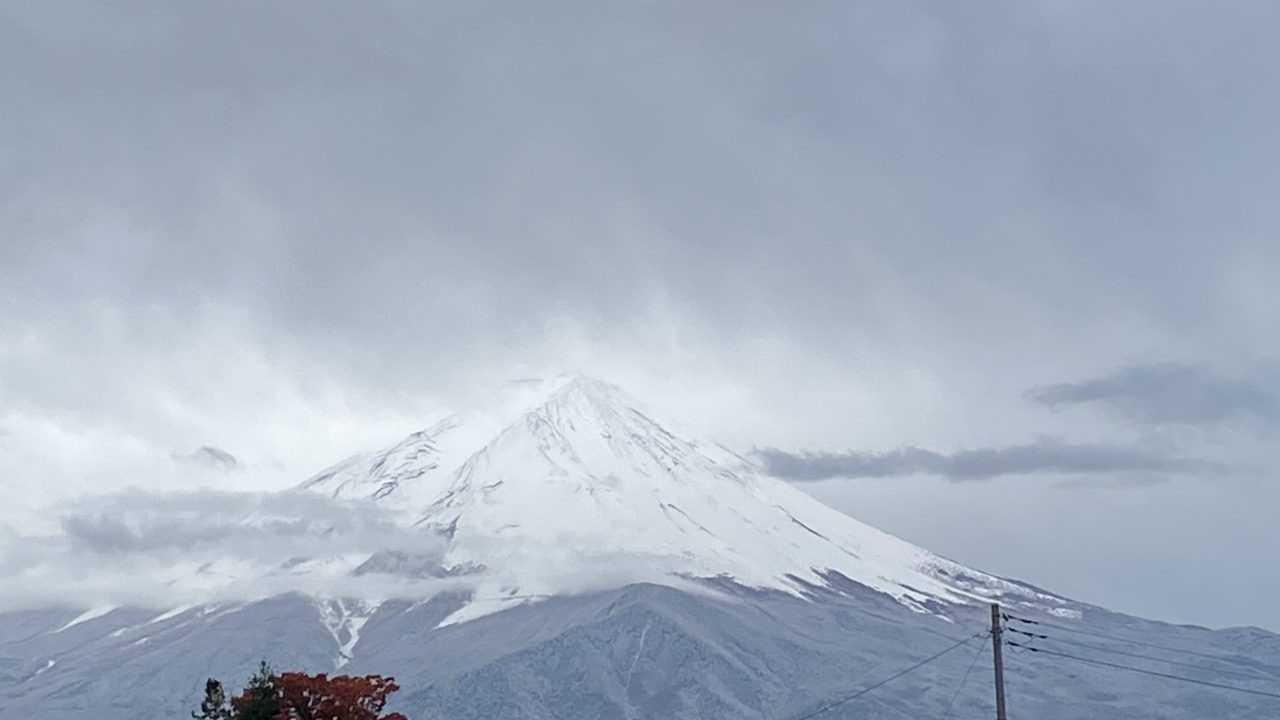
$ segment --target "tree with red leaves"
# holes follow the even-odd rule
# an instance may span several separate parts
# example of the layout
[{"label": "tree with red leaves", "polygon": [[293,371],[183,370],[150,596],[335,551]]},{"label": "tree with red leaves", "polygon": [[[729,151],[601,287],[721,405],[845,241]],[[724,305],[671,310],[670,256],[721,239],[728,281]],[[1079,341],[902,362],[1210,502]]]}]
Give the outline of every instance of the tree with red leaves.
[{"label": "tree with red leaves", "polygon": [[399,689],[393,679],[376,675],[358,676],[342,675],[330,678],[323,674],[284,673],[272,679],[281,699],[282,711],[275,720],[408,720],[400,713],[380,715],[389,694]]},{"label": "tree with red leaves", "polygon": [[381,714],[389,695],[399,689],[393,678],[378,675],[356,676],[341,675],[333,677],[292,672],[274,674],[264,662],[239,697],[231,699],[229,709],[225,708],[221,685],[211,678],[206,685],[206,701],[201,704],[201,715],[191,714],[197,718],[225,718],[229,720],[408,720],[400,713]]}]

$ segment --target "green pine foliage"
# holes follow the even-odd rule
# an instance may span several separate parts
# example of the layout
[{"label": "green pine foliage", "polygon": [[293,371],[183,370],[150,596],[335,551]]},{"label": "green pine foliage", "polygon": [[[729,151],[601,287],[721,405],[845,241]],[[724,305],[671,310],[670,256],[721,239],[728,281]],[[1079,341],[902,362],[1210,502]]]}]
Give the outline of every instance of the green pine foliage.
[{"label": "green pine foliage", "polygon": [[258,671],[252,676],[246,686],[242,695],[232,701],[235,712],[234,717],[238,720],[272,720],[281,713],[281,704],[278,693],[273,683],[273,672],[265,660],[260,663]]}]

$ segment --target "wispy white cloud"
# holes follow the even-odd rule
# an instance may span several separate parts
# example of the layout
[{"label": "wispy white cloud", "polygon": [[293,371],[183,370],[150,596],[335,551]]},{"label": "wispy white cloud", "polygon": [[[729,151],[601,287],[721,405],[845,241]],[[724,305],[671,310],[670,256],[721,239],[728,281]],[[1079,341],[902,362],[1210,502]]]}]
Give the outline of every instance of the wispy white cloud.
[{"label": "wispy white cloud", "polygon": [[[425,596],[475,580],[450,576],[442,560],[443,544],[432,532],[411,528],[405,518],[370,502],[331,500],[308,492],[244,493],[216,491],[152,492],[135,490],[85,497],[53,509],[58,529],[35,534],[0,527],[0,582],[5,588],[0,604],[9,607],[37,604],[172,606],[218,600],[248,600],[286,592],[377,598]],[[434,571],[409,572],[368,562],[372,558],[389,553],[415,558],[416,566]]]}]

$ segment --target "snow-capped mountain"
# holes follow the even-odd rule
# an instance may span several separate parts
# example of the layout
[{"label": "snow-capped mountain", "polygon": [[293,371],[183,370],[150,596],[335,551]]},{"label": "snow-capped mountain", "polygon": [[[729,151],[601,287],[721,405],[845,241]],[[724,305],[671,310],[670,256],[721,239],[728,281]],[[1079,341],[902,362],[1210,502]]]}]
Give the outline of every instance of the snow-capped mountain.
[{"label": "snow-capped mountain", "polygon": [[614,385],[583,376],[563,376],[551,381],[531,381],[509,386],[490,402],[455,415],[382,451],[349,458],[302,484],[305,489],[338,497],[365,496],[397,507],[446,542],[445,566],[478,570],[473,604],[450,621],[472,618],[535,597],[644,582],[689,586],[689,579],[726,578],[745,586],[802,595],[808,587],[826,585],[833,572],[884,593],[917,610],[943,612],[946,605],[998,599],[1047,607],[1065,606],[1061,600],[951,562],[834,511],[787,484],[761,475],[752,463],[715,443],[681,434]]},{"label": "snow-capped mountain", "polygon": [[[970,637],[979,654],[991,599],[1025,617],[1103,638],[1136,639],[1124,661],[1162,668],[1141,656],[1152,647],[1193,652],[1176,671],[1208,684],[1193,685],[1030,653],[1006,655],[1011,716],[1055,720],[1260,720],[1279,716],[1268,687],[1280,692],[1280,636],[1256,629],[1208,630],[1129,618],[962,566],[829,509],[791,486],[762,475],[750,461],[659,418],[616,387],[587,377],[521,382],[386,449],[346,459],[280,496],[259,497],[233,528],[240,547],[285,546],[222,561],[186,557],[152,566],[164,588],[184,584],[186,599],[207,592],[205,601],[31,608],[0,614],[0,720],[158,720],[190,714],[209,675],[236,684],[264,657],[283,670],[393,674],[402,687],[393,704],[415,720],[791,720]],[[822,718],[989,717],[990,693],[969,673],[981,657],[967,649],[944,655],[864,697],[826,712]],[[211,511],[206,505],[165,520],[164,530],[204,537],[202,527],[185,528]],[[1251,695],[1212,687],[1225,681],[1261,692]]]}]

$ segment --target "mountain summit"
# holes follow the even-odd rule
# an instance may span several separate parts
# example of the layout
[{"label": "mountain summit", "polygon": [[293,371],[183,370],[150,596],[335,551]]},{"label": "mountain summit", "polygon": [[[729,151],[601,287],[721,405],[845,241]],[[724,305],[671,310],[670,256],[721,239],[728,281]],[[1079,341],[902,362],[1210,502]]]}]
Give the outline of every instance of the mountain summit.
[{"label": "mountain summit", "polygon": [[[296,518],[282,521],[281,507],[295,508],[312,531],[283,565],[254,559],[200,565],[194,587],[209,593],[183,607],[46,607],[0,613],[0,719],[40,717],[55,720],[159,720],[187,715],[199,702],[205,677],[245,678],[264,656],[283,669],[393,675],[402,687],[394,708],[417,720],[795,720],[827,708],[823,718],[990,717],[991,692],[970,678],[988,643],[989,600],[998,600],[1022,629],[1018,642],[1036,649],[1005,655],[1010,702],[1018,716],[1054,720],[1271,720],[1280,676],[1280,637],[1259,630],[1198,628],[1147,621],[1064,599],[951,562],[831,510],[733,453],[664,422],[616,387],[588,377],[512,383],[490,398],[390,447],[343,461],[263,506],[249,521],[298,532]],[[255,591],[250,599],[217,594],[218,584],[234,580]],[[369,530],[357,546],[323,541],[354,527]]]},{"label": "mountain summit", "polygon": [[946,606],[994,599],[1057,607],[1058,599],[948,561],[830,509],[781,481],[762,475],[753,463],[714,443],[683,436],[613,384],[582,376],[563,376],[552,381],[530,381],[508,386],[497,396],[383,450],[350,458],[306,481],[301,488],[337,497],[366,497],[395,506],[445,542],[444,567],[475,573],[477,584],[472,603],[449,621],[470,619],[536,597],[645,582],[682,586],[699,579],[728,579],[744,586],[801,595],[840,576],[884,593],[918,611],[944,613]]}]

